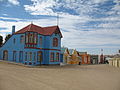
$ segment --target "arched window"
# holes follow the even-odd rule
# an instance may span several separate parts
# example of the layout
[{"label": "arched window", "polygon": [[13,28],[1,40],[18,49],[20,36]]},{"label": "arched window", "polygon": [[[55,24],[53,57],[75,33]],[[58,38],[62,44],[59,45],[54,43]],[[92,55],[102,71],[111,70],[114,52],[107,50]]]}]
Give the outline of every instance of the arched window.
[{"label": "arched window", "polygon": [[58,39],[57,38],[53,38],[53,47],[57,47],[58,45]]},{"label": "arched window", "polygon": [[50,61],[53,62],[54,62],[54,52],[51,52],[50,57]]},{"label": "arched window", "polygon": [[42,46],[42,37],[40,37],[40,46]]},{"label": "arched window", "polygon": [[20,43],[24,43],[24,36],[22,34],[20,38]]},{"label": "arched window", "polygon": [[8,60],[8,51],[6,50],[4,51],[3,52],[3,60]]}]

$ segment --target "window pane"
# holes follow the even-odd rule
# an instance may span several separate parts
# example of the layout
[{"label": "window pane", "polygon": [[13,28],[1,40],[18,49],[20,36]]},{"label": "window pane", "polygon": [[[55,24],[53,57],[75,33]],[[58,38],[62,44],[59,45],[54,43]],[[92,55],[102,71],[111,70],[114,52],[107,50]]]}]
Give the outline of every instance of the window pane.
[{"label": "window pane", "polygon": [[20,38],[20,43],[24,43],[24,37],[23,34]]},{"label": "window pane", "polygon": [[32,61],[32,52],[29,53],[30,61]]},{"label": "window pane", "polygon": [[53,38],[53,46],[56,47],[58,46],[58,39],[57,38]]},{"label": "window pane", "polygon": [[50,59],[51,62],[55,61],[54,60],[54,54],[55,53],[51,52]]}]

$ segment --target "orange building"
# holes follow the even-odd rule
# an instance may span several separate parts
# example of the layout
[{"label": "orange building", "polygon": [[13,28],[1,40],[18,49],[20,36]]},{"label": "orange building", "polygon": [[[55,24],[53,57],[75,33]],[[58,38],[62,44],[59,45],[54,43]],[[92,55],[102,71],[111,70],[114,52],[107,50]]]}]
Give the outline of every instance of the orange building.
[{"label": "orange building", "polygon": [[79,52],[79,55],[81,58],[82,59],[81,64],[90,64],[91,63],[90,60],[90,55],[86,53],[88,52]]}]

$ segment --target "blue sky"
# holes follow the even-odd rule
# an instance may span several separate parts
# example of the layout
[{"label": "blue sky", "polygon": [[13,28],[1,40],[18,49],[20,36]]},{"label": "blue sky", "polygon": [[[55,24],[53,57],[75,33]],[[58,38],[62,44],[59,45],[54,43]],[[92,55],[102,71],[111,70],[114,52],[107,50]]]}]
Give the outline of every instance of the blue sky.
[{"label": "blue sky", "polygon": [[116,54],[118,49],[120,49],[120,0],[0,0],[0,36],[1,34],[4,38],[6,34],[11,33],[11,27],[12,25],[16,25],[16,31],[31,23],[32,22],[37,25],[42,26],[50,26],[57,25],[57,20],[56,18],[58,12],[59,16],[59,26],[63,35],[64,38],[62,40],[62,46],[63,46],[76,49],[80,51],[88,51],[88,53],[93,54],[100,54],[101,52],[100,51],[102,47],[103,49],[105,54]]}]

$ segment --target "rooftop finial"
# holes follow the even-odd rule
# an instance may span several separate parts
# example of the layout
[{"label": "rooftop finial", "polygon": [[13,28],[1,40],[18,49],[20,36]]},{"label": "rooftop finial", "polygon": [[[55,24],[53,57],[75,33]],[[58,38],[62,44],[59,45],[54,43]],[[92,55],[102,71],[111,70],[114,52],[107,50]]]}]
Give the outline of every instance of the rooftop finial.
[{"label": "rooftop finial", "polygon": [[33,24],[33,21],[31,21],[31,24]]}]

